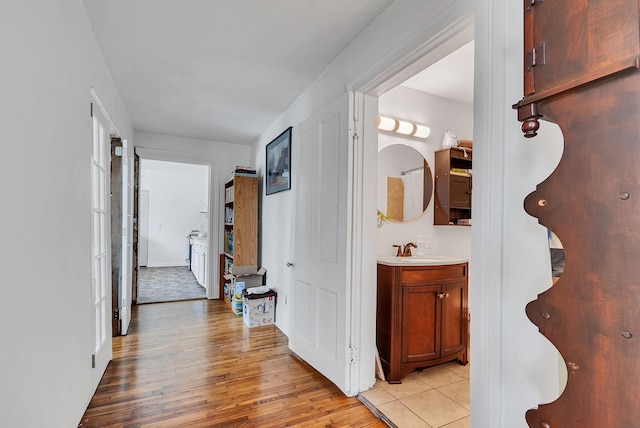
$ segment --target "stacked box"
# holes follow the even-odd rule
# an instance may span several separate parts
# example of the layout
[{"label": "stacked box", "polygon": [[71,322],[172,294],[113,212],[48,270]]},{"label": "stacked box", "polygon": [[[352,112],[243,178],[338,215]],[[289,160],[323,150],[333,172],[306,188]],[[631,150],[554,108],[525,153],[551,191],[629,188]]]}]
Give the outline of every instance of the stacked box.
[{"label": "stacked box", "polygon": [[244,281],[234,281],[236,282],[232,282],[232,287],[233,291],[232,292],[232,296],[236,296],[240,301],[242,298],[243,292],[245,288],[246,285]]},{"label": "stacked box", "polygon": [[262,268],[258,269],[254,266],[231,266],[223,277],[228,281],[241,281],[245,283],[247,288],[250,287],[259,286],[264,284],[266,269]]},{"label": "stacked box", "polygon": [[275,323],[276,310],[277,294],[275,291],[271,290],[261,294],[250,294],[245,290],[243,294],[243,322],[250,328],[266,325],[270,325]]},{"label": "stacked box", "polygon": [[242,313],[243,302],[242,299],[243,292],[245,289],[245,281],[232,281],[230,285],[231,290],[231,294],[230,298],[231,306],[232,311],[237,315],[241,315]]},{"label": "stacked box", "polygon": [[234,295],[231,300],[231,308],[234,314],[238,315],[242,315],[243,313],[243,303],[242,298],[238,298]]},{"label": "stacked box", "polygon": [[234,273],[228,273],[224,275],[226,282],[225,287],[229,288],[225,296],[229,299],[233,312],[237,315],[242,314],[242,294],[245,288],[260,286],[264,283],[266,269],[262,268],[257,270],[255,266],[234,266],[229,270],[233,270]]}]

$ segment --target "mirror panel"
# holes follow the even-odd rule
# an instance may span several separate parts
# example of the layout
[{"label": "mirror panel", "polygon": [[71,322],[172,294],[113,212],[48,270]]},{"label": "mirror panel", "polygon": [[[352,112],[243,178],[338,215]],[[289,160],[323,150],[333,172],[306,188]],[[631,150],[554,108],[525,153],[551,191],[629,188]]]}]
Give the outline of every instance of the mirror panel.
[{"label": "mirror panel", "polygon": [[392,144],[379,151],[378,156],[378,209],[389,221],[398,222],[408,222],[421,217],[431,201],[433,190],[433,178],[431,170],[427,161],[418,151],[409,146],[401,144]]}]

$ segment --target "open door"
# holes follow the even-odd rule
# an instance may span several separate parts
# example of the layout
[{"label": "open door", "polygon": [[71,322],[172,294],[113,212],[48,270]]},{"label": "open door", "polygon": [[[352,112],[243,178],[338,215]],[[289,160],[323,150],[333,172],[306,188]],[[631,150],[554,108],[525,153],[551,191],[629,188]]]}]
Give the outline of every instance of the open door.
[{"label": "open door", "polygon": [[123,185],[122,162],[123,145],[120,138],[115,137],[111,139],[110,159],[111,169],[110,179],[111,193],[111,198],[110,202],[111,206],[111,276],[111,310],[112,336],[115,337],[121,334],[120,310],[120,295],[121,285],[123,281],[122,274],[123,273],[122,264],[123,218],[122,189]]},{"label": "open door", "polygon": [[348,396],[358,393],[351,387],[350,372],[353,351],[348,346],[350,327],[350,284],[347,271],[348,167],[348,151],[350,99],[347,93],[294,129],[293,146],[298,145],[299,149],[291,148],[299,164],[294,168],[296,196],[294,282],[291,295],[293,306],[291,325],[292,329],[289,345],[292,350],[335,384]]},{"label": "open door", "polygon": [[112,357],[111,327],[111,281],[110,214],[110,180],[109,155],[111,139],[110,134],[110,122],[95,96],[96,102],[92,103],[91,113],[93,133],[93,144],[91,164],[92,195],[91,199],[92,225],[92,308],[94,324],[93,328],[94,336],[92,354],[92,386],[94,390],[98,385],[107,366]]},{"label": "open door", "polygon": [[138,258],[139,220],[139,187],[140,165],[140,157],[136,152],[134,155],[133,178],[133,199],[132,242],[132,252],[133,250],[131,267],[132,277],[132,291],[131,300],[132,304],[137,303],[138,289],[138,270],[139,262]]}]

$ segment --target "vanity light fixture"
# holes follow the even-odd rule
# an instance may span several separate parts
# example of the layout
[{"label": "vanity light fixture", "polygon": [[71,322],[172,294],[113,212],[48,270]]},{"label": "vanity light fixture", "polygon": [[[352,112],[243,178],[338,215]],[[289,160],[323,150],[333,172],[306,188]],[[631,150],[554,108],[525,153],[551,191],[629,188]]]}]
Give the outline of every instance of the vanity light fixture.
[{"label": "vanity light fixture", "polygon": [[426,140],[430,134],[430,128],[424,125],[411,122],[404,120],[396,119],[385,116],[379,116],[377,121],[378,125],[378,130],[386,132],[396,133],[404,136],[408,136]]}]

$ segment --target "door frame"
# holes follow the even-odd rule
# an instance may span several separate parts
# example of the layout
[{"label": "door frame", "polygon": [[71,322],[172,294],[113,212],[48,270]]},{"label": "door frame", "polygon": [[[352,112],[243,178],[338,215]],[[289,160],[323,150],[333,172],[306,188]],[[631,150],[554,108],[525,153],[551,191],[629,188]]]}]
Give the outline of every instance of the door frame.
[{"label": "door frame", "polygon": [[208,275],[207,299],[222,299],[223,297],[220,291],[219,282],[219,268],[218,261],[221,248],[219,236],[221,228],[219,211],[221,211],[220,205],[221,192],[219,183],[220,181],[216,160],[209,156],[190,153],[158,149],[140,146],[135,146],[135,153],[141,159],[193,164],[208,166],[208,212],[207,257]]},{"label": "door frame", "polygon": [[[351,87],[355,93],[353,117],[354,127],[358,128],[356,134],[360,141],[356,146],[355,160],[352,166],[355,170],[350,173],[351,183],[353,214],[350,219],[353,244],[351,248],[351,269],[353,305],[351,317],[358,322],[352,322],[351,338],[359,338],[362,356],[376,355],[375,334],[376,234],[369,232],[375,230],[376,218],[374,214],[364,215],[377,212],[376,198],[365,198],[364,195],[376,195],[377,172],[378,134],[376,122],[378,114],[378,97],[429,66],[445,55],[474,39],[474,13],[460,6],[459,18],[451,20],[450,24],[442,31],[432,34],[433,30],[425,29],[425,33],[398,49],[396,57],[389,58],[386,66],[381,64],[382,70],[374,69],[354,80]],[[358,380],[361,392],[370,388],[375,381],[370,373],[375,373],[375,359],[361,358]]]}]

